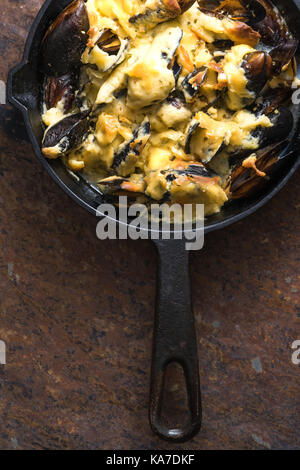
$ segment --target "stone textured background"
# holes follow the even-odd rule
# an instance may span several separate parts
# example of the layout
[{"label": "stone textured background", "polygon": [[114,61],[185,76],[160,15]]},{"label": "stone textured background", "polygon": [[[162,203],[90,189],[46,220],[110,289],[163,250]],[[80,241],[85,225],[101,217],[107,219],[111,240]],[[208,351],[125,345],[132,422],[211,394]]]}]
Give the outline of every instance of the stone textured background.
[{"label": "stone textured background", "polygon": [[[170,449],[175,448],[151,435],[147,416],[152,327],[155,295],[156,251],[150,242],[114,241],[99,242],[95,236],[96,220],[71,201],[47,175],[33,154],[18,114],[8,105],[0,107],[0,339],[7,343],[7,366],[0,366],[0,449],[33,449]],[[284,190],[259,213],[236,225],[207,237],[205,250],[192,255],[192,281],[198,337],[204,411],[202,432],[192,441],[177,448],[191,449],[295,449],[300,447],[300,425],[299,368],[291,363],[291,343],[300,337],[300,223],[300,175],[299,171]],[[43,0],[1,0],[0,57],[0,80],[6,80],[8,70],[20,60],[28,30]]]}]

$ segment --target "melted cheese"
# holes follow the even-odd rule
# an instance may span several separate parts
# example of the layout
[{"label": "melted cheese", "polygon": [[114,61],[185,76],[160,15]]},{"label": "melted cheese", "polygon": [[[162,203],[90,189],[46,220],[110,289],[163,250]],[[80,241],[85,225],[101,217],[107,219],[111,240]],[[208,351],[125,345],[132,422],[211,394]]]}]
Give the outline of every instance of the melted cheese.
[{"label": "melted cheese", "polygon": [[183,106],[179,109],[171,103],[166,102],[162,105],[157,114],[157,115],[161,120],[165,126],[169,128],[173,128],[178,126],[181,124],[186,122],[191,119],[192,113],[187,107]]},{"label": "melted cheese", "polygon": [[127,72],[129,77],[128,88],[128,104],[132,107],[138,108],[148,106],[156,102],[162,101],[166,99],[175,86],[175,80],[173,72],[168,66],[182,38],[182,30],[178,27],[158,27],[156,35],[150,47],[143,46],[137,49],[136,62]]},{"label": "melted cheese", "polygon": [[[140,155],[132,154],[132,160],[120,163],[132,172],[127,183],[127,189],[138,178],[146,189],[145,194],[155,200],[160,200],[169,194],[172,202],[204,203],[206,216],[218,212],[228,199],[219,178],[204,178],[192,179],[183,174],[171,183],[165,179],[163,171],[177,169],[177,161],[188,165],[202,160],[224,178],[229,175],[228,152],[245,149],[256,150],[259,146],[258,138],[252,137],[255,129],[273,126],[267,116],[256,116],[243,108],[254,96],[247,88],[247,79],[241,66],[245,55],[256,50],[257,34],[246,25],[224,18],[217,18],[199,11],[197,2],[187,11],[179,17],[163,23],[150,29],[130,22],[130,18],[144,10],[160,3],[155,0],[86,0],[91,25],[90,42],[82,57],[82,63],[95,66],[85,68],[89,84],[86,93],[93,106],[94,115],[98,116],[95,129],[86,139],[81,146],[64,157],[67,165],[74,171],[83,170],[94,181],[114,173],[113,166],[115,154],[123,143],[131,140],[135,129],[148,117],[151,125],[151,135]],[[176,84],[172,68],[177,53],[177,63],[183,66],[177,85],[179,89],[184,80],[195,68],[209,67],[207,76],[196,99],[190,103],[175,103],[173,95]],[[116,62],[115,57],[94,46],[102,29],[109,29],[119,36],[121,41],[126,41],[126,53],[122,58],[123,62]],[[46,126],[52,126],[65,117],[62,102],[56,108],[50,109],[43,114],[43,120]],[[214,41],[219,39],[232,40],[235,44],[228,52],[214,51]],[[194,119],[200,126],[191,137],[191,154],[186,154],[187,131]],[[290,68],[284,74],[271,82],[274,87],[292,75]],[[48,158],[56,158],[60,152],[58,148],[46,149]],[[221,101],[216,101],[221,91],[223,97]],[[185,57],[181,61],[180,51],[184,51]],[[128,94],[122,95],[124,88]]]},{"label": "melted cheese", "polygon": [[228,86],[227,105],[231,110],[236,110],[241,109],[245,106],[243,101],[246,97],[246,99],[253,98],[253,94],[247,89],[247,81],[244,70],[241,66],[243,59],[243,57],[247,54],[255,51],[256,50],[247,45],[239,45],[232,47],[230,52],[226,54],[223,65],[224,73],[226,74]]},{"label": "melted cheese", "polygon": [[63,100],[61,100],[57,105],[57,106],[48,110],[45,110],[44,114],[42,115],[42,119],[45,125],[48,127],[55,125],[58,122],[65,117],[64,113],[63,104]]},{"label": "melted cheese", "polygon": [[151,149],[149,153],[148,162],[148,168],[150,171],[162,169],[169,169],[171,165],[172,159],[172,152],[165,148],[153,147],[151,147]]},{"label": "melted cheese", "polygon": [[204,162],[209,161],[218,151],[223,145],[256,150],[259,146],[259,140],[251,135],[251,132],[258,127],[271,127],[272,125],[268,117],[264,115],[257,117],[248,111],[242,110],[236,113],[230,120],[222,121],[215,120],[202,111],[195,115],[195,120],[199,122],[199,129],[192,138],[191,147],[192,153],[198,156]]},{"label": "melted cheese", "polygon": [[203,204],[205,209],[205,216],[207,216],[220,212],[220,208],[226,203],[228,199],[222,188],[217,184],[212,184],[208,182],[203,182],[196,185],[192,182],[187,182],[184,178],[182,182],[179,181],[171,186],[171,195],[174,203],[187,204],[195,203],[196,204]]},{"label": "melted cheese", "polygon": [[100,30],[108,26],[105,26],[105,21],[107,18],[113,20],[117,20],[119,25],[124,32],[131,37],[135,37],[136,33],[135,28],[131,25],[129,21],[130,17],[136,14],[140,6],[138,1],[126,0],[88,0],[86,5],[89,12],[89,16],[91,20],[91,24]]},{"label": "melted cheese", "polygon": [[256,46],[261,36],[249,26],[242,22],[232,20],[225,16],[219,18],[209,14],[199,11],[195,13],[194,28],[199,36],[208,43],[212,43],[217,39],[229,39],[236,44],[246,44],[252,46]]}]

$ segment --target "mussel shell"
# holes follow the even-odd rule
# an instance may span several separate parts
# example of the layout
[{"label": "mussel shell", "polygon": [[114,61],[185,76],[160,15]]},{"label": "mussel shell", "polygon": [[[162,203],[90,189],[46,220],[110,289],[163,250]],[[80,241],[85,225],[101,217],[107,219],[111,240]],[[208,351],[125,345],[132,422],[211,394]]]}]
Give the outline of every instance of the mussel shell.
[{"label": "mussel shell", "polygon": [[[150,123],[148,118],[145,118],[142,124],[136,128],[133,134],[133,138],[128,141],[123,143],[115,153],[112,168],[117,171],[120,176],[128,176],[133,170],[140,154],[147,142],[150,136],[150,132],[151,128]],[[129,161],[129,166],[127,169],[126,164]]]},{"label": "mussel shell", "polygon": [[276,75],[280,74],[284,68],[284,67],[288,65],[295,55],[300,41],[293,39],[288,39],[280,44],[269,52],[273,62],[273,74]]},{"label": "mussel shell", "polygon": [[[294,120],[293,115],[289,108],[285,106],[279,106],[271,100],[271,95],[270,97],[270,101],[263,101],[261,109],[257,111],[257,115],[266,114],[269,118],[273,125],[272,127],[259,127],[254,130],[251,135],[256,138],[258,138],[260,148],[263,149],[272,145],[275,145],[287,139],[292,131],[294,124]],[[253,152],[252,150],[242,149],[244,150],[239,150],[233,153],[229,156],[229,164],[232,166],[239,164]]]},{"label": "mussel shell", "polygon": [[173,184],[177,185],[176,184],[176,180],[181,177],[187,177],[186,182],[188,184],[192,182],[197,185],[201,182],[209,182],[209,180],[214,181],[218,178],[216,174],[212,171],[208,169],[200,163],[195,163],[186,166],[184,163],[182,168],[170,169],[161,171],[160,173],[165,179],[167,184],[166,185],[165,193],[162,199],[158,202],[162,203],[171,201],[171,195]]},{"label": "mussel shell", "polygon": [[100,185],[105,188],[105,192],[110,195],[119,195],[123,194],[132,197],[136,197],[144,193],[146,185],[145,184],[144,178],[141,174],[139,180],[133,180],[129,178],[120,177],[120,176],[115,175],[98,181],[98,185]]},{"label": "mussel shell", "polygon": [[119,50],[121,45],[121,41],[120,39],[116,34],[116,33],[108,29],[103,29],[100,33],[98,40],[96,41],[96,45],[105,52],[110,55],[115,55],[117,54]]},{"label": "mussel shell", "polygon": [[178,81],[180,75],[182,71],[182,66],[178,64],[177,60],[175,59],[172,69],[174,75],[176,86]]},{"label": "mussel shell", "polygon": [[87,97],[87,90],[92,80],[86,79],[80,86],[76,93],[75,100],[76,106],[82,111],[87,109],[90,105],[89,101]]},{"label": "mussel shell", "polygon": [[185,146],[185,148],[184,150],[187,155],[191,154],[191,143],[194,133],[199,129],[200,125],[199,121],[195,119],[193,119],[190,124],[188,129],[187,134]]},{"label": "mussel shell", "polygon": [[[179,27],[170,27],[155,37],[154,41],[158,43],[159,42],[162,61],[166,61],[169,67],[179,46],[183,36],[183,30]],[[173,72],[174,74],[174,69]]]},{"label": "mussel shell", "polygon": [[181,89],[184,95],[187,102],[191,102],[196,96],[205,82],[207,77],[208,71],[208,67],[200,67],[188,75],[183,81],[181,85]]},{"label": "mussel shell", "polygon": [[75,149],[81,144],[89,128],[90,124],[89,115],[91,111],[85,111],[85,112],[74,114],[68,116],[49,128],[45,134],[42,145],[43,152],[47,155],[49,149],[57,148],[57,156],[68,151]]},{"label": "mussel shell", "polygon": [[99,71],[103,72],[107,72],[110,71],[125,60],[127,51],[129,46],[129,40],[125,39],[127,40],[121,40],[121,44],[119,49],[114,51],[113,52],[111,48],[111,53],[107,52],[109,55],[114,57],[114,59],[111,64]]},{"label": "mussel shell", "polygon": [[178,176],[184,175],[192,177],[196,177],[215,178],[217,175],[211,170],[200,164],[190,164],[186,169],[178,170],[170,170],[162,171],[162,174],[166,175],[166,180],[170,182],[171,182],[179,177]]},{"label": "mussel shell", "polygon": [[251,111],[258,115],[267,114],[265,115],[270,115],[282,105],[290,100],[293,92],[292,88],[285,86],[280,86],[276,88],[269,88],[261,94],[253,105]]},{"label": "mussel shell", "polygon": [[[201,158],[202,163],[207,163],[210,161],[223,150],[224,146],[224,138],[216,139],[215,138],[214,142],[209,142],[201,147],[201,151],[203,152],[203,156]],[[184,148],[186,154],[191,154],[195,153],[200,159],[200,156],[196,152],[192,152],[192,140],[195,134],[200,128],[200,123],[195,117],[191,122],[187,131],[186,143],[185,144],[185,150]]]},{"label": "mussel shell", "polygon": [[259,176],[255,170],[250,168],[245,168],[241,165],[237,167],[232,173],[228,188],[232,199],[240,199],[252,197],[254,195],[264,187],[275,172],[280,170],[281,165],[287,156],[279,158],[289,142],[285,140],[281,142],[259,150],[256,154],[257,159],[256,164],[257,169],[265,173],[266,177]]},{"label": "mussel shell", "polygon": [[228,20],[225,25],[226,34],[230,40],[238,44],[246,44],[254,48],[258,43],[260,39],[260,34],[249,25],[241,21],[235,21],[223,14],[216,10],[210,10],[206,8],[200,8],[201,12],[208,16],[214,17],[219,20],[224,20],[226,17]]},{"label": "mussel shell", "polygon": [[277,47],[278,45],[286,40],[292,38],[286,23],[283,19],[280,13],[277,8],[275,8],[272,2],[268,0],[260,0],[261,5],[263,6],[266,11],[265,18],[261,21],[254,27],[256,31],[258,31],[261,36],[261,40],[264,45],[271,47]]},{"label": "mussel shell", "polygon": [[247,87],[250,91],[256,92],[254,93],[258,95],[265,86],[267,82],[272,76],[272,59],[270,55],[266,52],[262,51],[257,51],[246,54],[243,60],[242,67],[245,71],[245,75],[248,80]]},{"label": "mussel shell", "polygon": [[202,185],[219,185],[221,179],[215,173],[207,169],[200,163],[195,163],[193,164],[183,164],[181,168],[172,169],[161,172],[161,174],[165,179],[166,183],[165,188],[165,193],[161,202],[176,201],[181,204],[188,203],[194,199],[191,199],[191,192],[199,191],[204,194],[207,188]]},{"label": "mussel shell", "polygon": [[86,46],[88,39],[88,32],[90,27],[88,13],[85,4],[83,0],[75,0],[63,11],[49,28],[42,42],[41,51],[41,65],[44,72],[49,76],[60,77],[79,67],[82,54]]},{"label": "mussel shell", "polygon": [[107,29],[103,29],[100,33],[99,37],[94,46],[89,52],[90,54],[94,48],[98,48],[107,54],[107,64],[100,68],[98,65],[96,69],[103,73],[113,70],[116,66],[120,64],[125,60],[127,51],[130,43],[128,39],[122,39],[117,36],[113,31]]},{"label": "mussel shell", "polygon": [[243,5],[245,14],[243,21],[253,27],[254,26],[260,22],[263,21],[266,15],[266,10],[260,1],[256,0],[240,0],[240,3]]},{"label": "mussel shell", "polygon": [[[179,16],[182,12],[181,8],[177,0],[155,0],[150,7],[145,7],[141,13],[135,15],[129,19],[130,23],[138,25],[141,25],[144,29],[148,30],[152,28],[161,23],[174,19]],[[190,3],[185,0],[181,0],[182,5]]]},{"label": "mussel shell", "polygon": [[138,25],[142,25],[147,30],[152,28],[159,24],[176,18],[186,11],[194,4],[196,0],[153,0],[151,7],[146,7],[138,14],[130,18],[130,23]]},{"label": "mussel shell", "polygon": [[286,139],[290,134],[293,129],[294,123],[294,118],[292,113],[289,108],[284,106],[280,106],[277,110],[270,114],[268,116],[273,125],[272,127],[258,128],[251,133],[255,137],[259,137],[260,148],[263,148],[268,146],[282,141]]},{"label": "mussel shell", "polygon": [[125,182],[130,180],[127,179],[116,175],[102,179],[98,181],[98,184],[109,188],[109,190],[113,192],[121,189],[121,185]]},{"label": "mussel shell", "polygon": [[65,113],[69,112],[73,105],[75,97],[75,91],[77,87],[76,78],[71,74],[67,74],[62,77],[57,78],[55,77],[47,77],[45,81],[45,95],[44,97],[47,108],[48,109],[56,107],[59,102],[63,99],[63,108]]},{"label": "mussel shell", "polygon": [[222,39],[218,39],[213,42],[213,44],[214,48],[219,51],[224,51],[224,52],[229,50],[234,46],[234,42],[230,40]]},{"label": "mussel shell", "polygon": [[242,21],[251,26],[253,26],[258,23],[262,21],[266,15],[266,11],[262,4],[257,0],[237,0],[233,1],[227,0],[197,0],[201,8],[205,8],[212,11],[217,11],[222,14],[226,15],[233,19],[236,19]]},{"label": "mussel shell", "polygon": [[171,105],[178,109],[182,109],[181,108],[186,105],[185,100],[183,93],[178,90],[176,90],[173,92],[167,97],[166,102]]},{"label": "mussel shell", "polygon": [[181,9],[181,13],[183,13],[189,9],[196,1],[197,0],[178,0],[179,5]]}]

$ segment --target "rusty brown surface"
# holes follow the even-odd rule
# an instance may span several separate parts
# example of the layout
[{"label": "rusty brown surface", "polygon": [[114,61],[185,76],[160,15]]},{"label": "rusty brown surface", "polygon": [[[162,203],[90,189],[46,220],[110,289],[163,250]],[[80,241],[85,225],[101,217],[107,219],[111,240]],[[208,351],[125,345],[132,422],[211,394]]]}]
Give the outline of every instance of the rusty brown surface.
[{"label": "rusty brown surface", "polygon": [[[7,344],[7,366],[0,365],[0,449],[171,449],[175,447],[152,436],[147,416],[152,327],[155,293],[156,261],[155,250],[149,241],[97,241],[95,234],[96,220],[71,201],[47,175],[33,154],[31,147],[22,137],[24,132],[8,106],[0,106],[0,247],[0,339]],[[300,421],[299,370],[291,361],[291,344],[300,337],[300,235],[299,231],[300,197],[300,175],[299,171],[283,191],[263,209],[243,222],[207,237],[205,250],[192,255],[192,281],[198,337],[204,411],[202,431],[192,442],[176,447],[186,449],[294,449],[300,447],[299,425]],[[0,32],[0,80],[6,80],[8,70],[20,60],[28,29],[43,0],[1,0],[2,21]]]}]

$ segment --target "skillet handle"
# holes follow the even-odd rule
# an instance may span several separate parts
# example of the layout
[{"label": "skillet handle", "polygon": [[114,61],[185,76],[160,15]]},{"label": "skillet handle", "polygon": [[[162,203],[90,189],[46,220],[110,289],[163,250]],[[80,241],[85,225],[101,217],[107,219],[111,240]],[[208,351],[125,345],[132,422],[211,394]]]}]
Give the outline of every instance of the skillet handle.
[{"label": "skillet handle", "polygon": [[[192,307],[189,274],[189,253],[185,248],[185,240],[160,240],[155,242],[159,256],[158,290],[153,343],[153,352],[151,378],[150,405],[150,422],[152,431],[164,439],[175,443],[187,441],[196,435],[201,427],[202,410],[196,337]],[[185,427],[178,429],[171,429],[162,422],[162,403],[166,369],[170,363],[177,363],[182,367],[185,376],[189,411],[189,422]]]},{"label": "skillet handle", "polygon": [[9,102],[21,111],[25,112],[33,106],[33,101],[38,108],[39,98],[40,100],[39,93],[40,85],[38,84],[37,73],[31,67],[28,63],[21,63],[9,71],[7,82],[7,97]]}]

